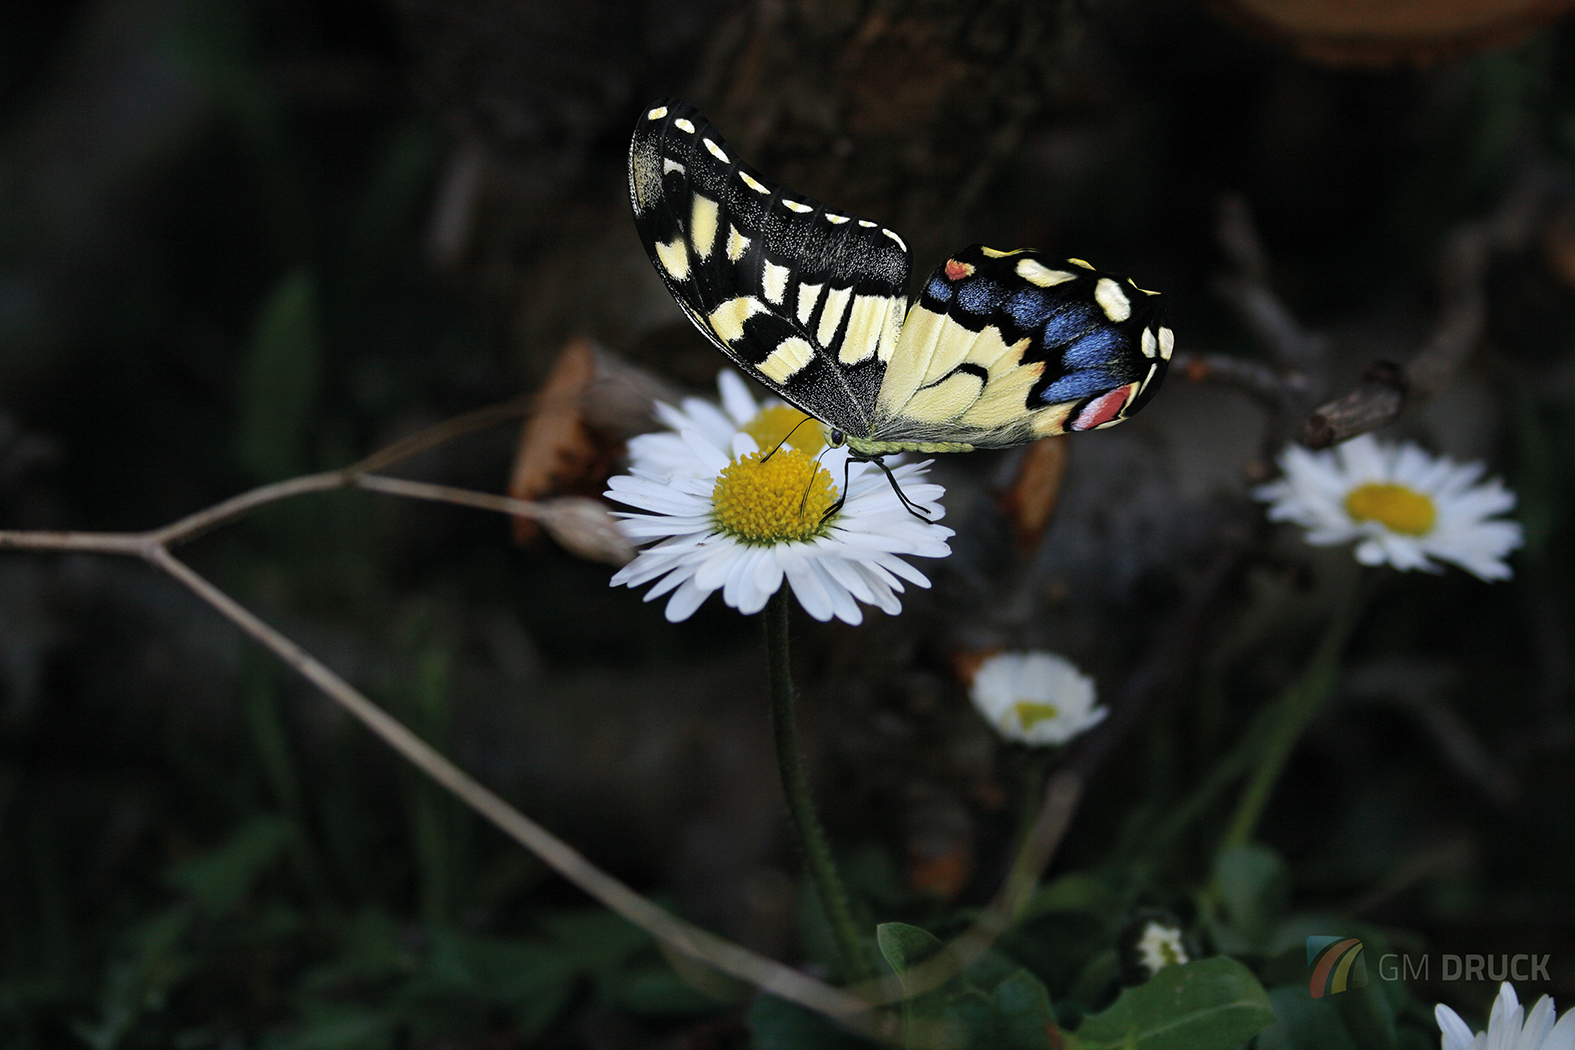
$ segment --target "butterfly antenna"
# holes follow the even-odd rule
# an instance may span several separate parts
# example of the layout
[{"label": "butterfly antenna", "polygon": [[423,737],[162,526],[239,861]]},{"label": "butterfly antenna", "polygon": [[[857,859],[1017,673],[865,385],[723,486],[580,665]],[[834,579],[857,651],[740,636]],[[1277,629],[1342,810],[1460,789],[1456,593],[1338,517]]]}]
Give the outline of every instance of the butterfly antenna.
[{"label": "butterfly antenna", "polygon": [[812,421],[808,416],[793,427],[778,443],[770,452],[763,456],[760,462],[764,463],[777,453],[788,441],[800,426]]}]

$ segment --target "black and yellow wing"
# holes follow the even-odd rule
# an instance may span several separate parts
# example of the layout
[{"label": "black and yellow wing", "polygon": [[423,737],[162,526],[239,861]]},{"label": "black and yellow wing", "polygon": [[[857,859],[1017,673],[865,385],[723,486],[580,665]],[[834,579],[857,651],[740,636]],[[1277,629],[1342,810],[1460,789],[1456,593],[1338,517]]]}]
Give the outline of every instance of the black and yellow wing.
[{"label": "black and yellow wing", "polygon": [[880,445],[962,444],[972,447],[1007,447],[1054,434],[1113,426],[1140,408],[1156,393],[1173,350],[1173,335],[1165,325],[1162,297],[1115,274],[1098,271],[1082,260],[1056,260],[1034,250],[1000,251],[975,244],[945,261],[930,278],[910,311],[878,397],[873,439]]},{"label": "black and yellow wing", "polygon": [[736,157],[710,123],[690,104],[670,98],[652,106],[640,116],[630,147],[629,190],[638,233],[658,273],[696,327],[746,372],[812,416],[851,435],[868,436],[883,375],[896,346],[907,301],[910,266],[907,246],[891,229],[777,187]]}]

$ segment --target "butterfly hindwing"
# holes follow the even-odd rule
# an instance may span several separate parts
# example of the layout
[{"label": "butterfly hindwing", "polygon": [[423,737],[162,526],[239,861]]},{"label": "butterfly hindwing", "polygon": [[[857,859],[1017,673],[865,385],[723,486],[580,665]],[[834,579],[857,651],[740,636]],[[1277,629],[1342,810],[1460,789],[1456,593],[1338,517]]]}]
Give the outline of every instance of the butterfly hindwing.
[{"label": "butterfly hindwing", "polygon": [[879,396],[875,429],[881,445],[957,443],[977,447],[1004,447],[1071,430],[1085,430],[1114,425],[1142,406],[1158,388],[1172,351],[1173,335],[1164,325],[1162,298],[1114,274],[1099,272],[1080,260],[1057,260],[1031,249],[1004,253],[975,244],[938,266],[910,311]]},{"label": "butterfly hindwing", "polygon": [[638,233],[656,269],[696,327],[750,375],[821,421],[855,435],[870,434],[882,378],[897,344],[906,302],[910,269],[908,247],[892,230],[782,189],[739,160],[708,121],[687,103],[671,98],[651,106],[638,120],[630,150],[629,185]]}]

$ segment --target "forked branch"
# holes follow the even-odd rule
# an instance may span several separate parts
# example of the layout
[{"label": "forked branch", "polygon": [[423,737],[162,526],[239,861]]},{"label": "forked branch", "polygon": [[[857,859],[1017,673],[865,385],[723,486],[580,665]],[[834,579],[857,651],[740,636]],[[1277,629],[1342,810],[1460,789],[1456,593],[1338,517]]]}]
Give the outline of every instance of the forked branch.
[{"label": "forked branch", "polygon": [[[523,413],[524,401],[481,409],[413,435],[350,466],[258,487],[161,527],[142,532],[0,531],[0,549],[94,553],[139,557],[175,579],[320,690],[404,758],[584,892],[668,946],[780,998],[828,1016],[849,1029],[886,1042],[896,1039],[895,1018],[877,1008],[903,998],[903,989],[894,978],[879,979],[856,988],[840,989],[731,942],[668,912],[591,863],[584,856],[469,775],[300,646],[261,619],[170,552],[172,547],[274,502],[306,494],[354,487],[532,517],[565,546],[584,556],[621,565],[633,552],[604,509],[593,501],[575,497],[530,501],[372,473],[449,439]],[[1049,783],[1037,822],[997,898],[947,952],[909,975],[927,987],[939,986],[985,952],[1014,921],[1055,851],[1081,798],[1081,776],[1067,771]],[[927,1033],[909,1032],[909,1046],[927,1046]]]}]

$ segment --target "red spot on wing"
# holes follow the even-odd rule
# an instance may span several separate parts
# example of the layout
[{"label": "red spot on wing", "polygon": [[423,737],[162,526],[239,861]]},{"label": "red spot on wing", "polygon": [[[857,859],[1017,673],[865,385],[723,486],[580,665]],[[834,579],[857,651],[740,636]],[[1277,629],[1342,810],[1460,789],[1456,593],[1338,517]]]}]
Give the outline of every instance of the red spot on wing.
[{"label": "red spot on wing", "polygon": [[1083,431],[1095,428],[1116,418],[1128,400],[1131,390],[1130,386],[1124,386],[1098,397],[1088,404],[1070,425],[1069,429],[1075,431]]},{"label": "red spot on wing", "polygon": [[944,268],[947,279],[951,281],[957,281],[974,273],[974,266],[952,259],[947,261]]}]

